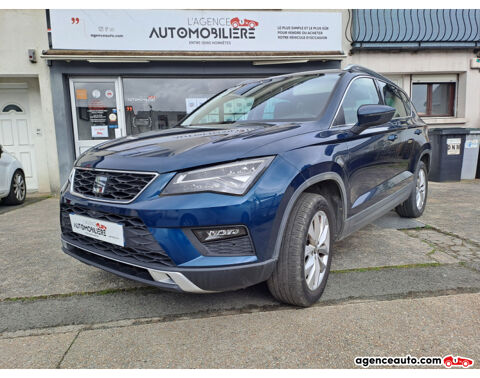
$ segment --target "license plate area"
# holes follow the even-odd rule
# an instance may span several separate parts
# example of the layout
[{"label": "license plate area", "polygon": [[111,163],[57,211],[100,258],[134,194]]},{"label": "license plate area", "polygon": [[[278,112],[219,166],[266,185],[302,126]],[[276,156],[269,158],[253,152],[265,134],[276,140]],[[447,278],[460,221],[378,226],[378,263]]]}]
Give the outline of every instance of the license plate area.
[{"label": "license plate area", "polygon": [[116,223],[83,216],[71,213],[69,216],[73,232],[98,240],[124,247],[125,245],[123,225]]}]

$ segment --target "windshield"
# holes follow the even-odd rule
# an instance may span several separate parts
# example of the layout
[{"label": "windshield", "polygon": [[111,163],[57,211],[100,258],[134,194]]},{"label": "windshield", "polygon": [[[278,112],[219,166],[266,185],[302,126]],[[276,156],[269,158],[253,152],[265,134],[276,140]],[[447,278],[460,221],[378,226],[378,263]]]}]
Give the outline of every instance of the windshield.
[{"label": "windshield", "polygon": [[330,94],[339,78],[340,73],[317,74],[319,73],[275,78],[240,84],[223,92],[195,110],[182,122],[181,126],[190,126],[210,124],[224,124],[244,121],[249,122],[302,121],[314,119],[321,115],[328,101]]}]

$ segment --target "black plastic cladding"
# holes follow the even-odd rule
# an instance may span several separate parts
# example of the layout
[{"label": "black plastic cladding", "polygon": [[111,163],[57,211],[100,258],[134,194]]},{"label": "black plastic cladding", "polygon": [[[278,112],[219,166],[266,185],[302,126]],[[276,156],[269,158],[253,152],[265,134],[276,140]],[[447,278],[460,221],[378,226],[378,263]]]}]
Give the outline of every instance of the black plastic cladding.
[{"label": "black plastic cladding", "polygon": [[[65,240],[79,247],[101,255],[133,264],[151,267],[151,268],[169,266],[175,266],[174,263],[163,249],[154,238],[141,220],[136,217],[126,216],[115,214],[104,213],[78,206],[63,204],[61,206],[61,223],[62,235]],[[98,240],[85,236],[73,232],[69,215],[72,213],[93,218],[122,224],[124,228],[125,247],[118,246],[110,243]]]}]

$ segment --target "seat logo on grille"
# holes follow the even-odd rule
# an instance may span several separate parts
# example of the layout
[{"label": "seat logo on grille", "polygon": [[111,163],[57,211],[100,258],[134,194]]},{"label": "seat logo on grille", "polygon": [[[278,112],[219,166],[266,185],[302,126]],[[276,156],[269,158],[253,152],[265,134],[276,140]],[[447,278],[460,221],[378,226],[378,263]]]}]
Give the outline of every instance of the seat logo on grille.
[{"label": "seat logo on grille", "polygon": [[96,195],[100,195],[104,193],[105,191],[106,186],[108,178],[105,176],[98,175],[95,177],[95,181],[93,187],[93,193]]}]

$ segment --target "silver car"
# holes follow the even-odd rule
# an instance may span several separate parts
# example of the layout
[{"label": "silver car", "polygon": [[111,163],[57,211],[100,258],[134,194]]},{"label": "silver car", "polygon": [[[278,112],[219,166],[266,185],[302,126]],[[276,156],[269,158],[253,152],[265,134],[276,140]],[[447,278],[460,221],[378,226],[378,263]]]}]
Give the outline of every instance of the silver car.
[{"label": "silver car", "polygon": [[1,204],[12,205],[17,205],[22,203],[25,201],[27,188],[26,187],[25,176],[23,168],[20,162],[11,155],[0,145],[0,198]]}]

